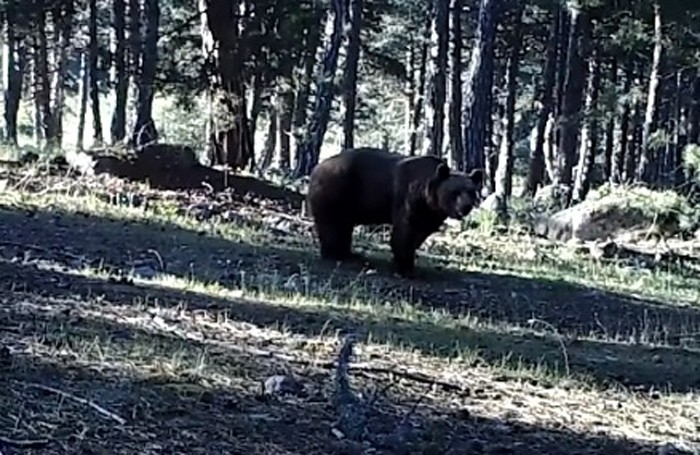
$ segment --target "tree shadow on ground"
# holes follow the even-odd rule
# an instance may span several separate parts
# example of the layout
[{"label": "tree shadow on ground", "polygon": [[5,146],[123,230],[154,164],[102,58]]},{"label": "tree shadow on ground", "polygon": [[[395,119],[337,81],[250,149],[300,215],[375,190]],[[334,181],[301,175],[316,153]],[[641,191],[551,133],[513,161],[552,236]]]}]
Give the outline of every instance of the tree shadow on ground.
[{"label": "tree shadow on ground", "polygon": [[[188,308],[208,308],[227,312],[237,319],[259,325],[285,324],[297,333],[316,334],[329,327],[371,333],[373,339],[411,346],[434,354],[453,355],[456,347],[476,349],[487,362],[536,367],[543,364],[590,376],[600,382],[616,381],[629,386],[669,387],[677,391],[700,387],[700,353],[679,347],[679,340],[685,333],[697,331],[700,326],[700,310],[677,308],[653,302],[564,283],[485,273],[426,272],[427,278],[408,282],[387,277],[387,273],[360,277],[352,266],[333,269],[307,252],[285,248],[293,239],[276,238],[279,248],[234,242],[161,223],[146,224],[63,213],[0,211],[0,255],[6,259],[0,266],[0,277],[14,289],[40,289],[55,295],[102,293],[117,305],[130,304],[151,295],[159,298],[161,304],[175,305],[186,296]],[[274,289],[291,298],[318,297],[338,303],[329,308],[309,306],[297,309],[219,299],[199,294],[184,294],[157,288],[114,284],[72,276],[59,272],[39,272],[32,263],[34,259],[58,263],[69,269],[102,264],[128,271],[144,258],[153,259],[152,250],[158,251],[171,274],[206,282],[221,282],[225,287]],[[439,321],[429,316],[398,318],[344,304],[355,299],[394,306],[408,300],[425,309],[447,311],[460,318],[468,313],[493,322],[496,326]],[[542,337],[503,324],[525,324],[532,319],[542,320],[556,329],[560,336]],[[574,337],[607,331],[602,341]],[[649,347],[648,341],[668,341],[668,347]],[[624,344],[608,341],[616,336],[633,343]]]},{"label": "tree shadow on ground", "polygon": [[[30,307],[22,304],[18,294],[0,304],[4,319],[19,322],[18,329],[0,333],[0,345],[11,348],[13,354],[0,371],[2,415],[0,447],[4,454],[101,453],[105,450],[115,454],[140,453],[260,453],[293,454],[363,453],[488,454],[499,453],[596,454],[656,454],[657,445],[565,429],[566,422],[551,422],[552,428],[524,423],[526,409],[521,416],[485,417],[482,412],[496,402],[477,403],[504,398],[483,397],[438,390],[427,395],[427,384],[403,384],[380,396],[371,414],[363,445],[336,438],[330,430],[338,418],[338,410],[331,400],[332,370],[261,356],[238,343],[239,350],[206,346],[204,341],[186,339],[175,332],[141,327],[128,321],[102,318],[98,314],[78,316],[58,306],[72,303],[51,298],[33,300]],[[281,371],[298,378],[304,389],[303,395],[260,397],[257,383]],[[385,388],[389,377],[352,376],[353,385],[363,390]],[[38,447],[17,449],[11,442],[32,443]],[[75,401],[75,396],[91,401],[97,407]],[[401,439],[393,432],[406,422]]]}]

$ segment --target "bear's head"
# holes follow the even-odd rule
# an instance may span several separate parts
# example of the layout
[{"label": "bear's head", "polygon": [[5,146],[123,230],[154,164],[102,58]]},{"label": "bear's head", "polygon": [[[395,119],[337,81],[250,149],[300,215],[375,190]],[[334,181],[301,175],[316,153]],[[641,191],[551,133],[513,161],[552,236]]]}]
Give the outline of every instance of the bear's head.
[{"label": "bear's head", "polygon": [[441,163],[437,167],[434,175],[427,184],[428,202],[432,209],[445,213],[449,218],[460,219],[467,215],[479,204],[484,174],[482,169],[474,169],[468,174],[463,172],[451,171],[447,164]]}]

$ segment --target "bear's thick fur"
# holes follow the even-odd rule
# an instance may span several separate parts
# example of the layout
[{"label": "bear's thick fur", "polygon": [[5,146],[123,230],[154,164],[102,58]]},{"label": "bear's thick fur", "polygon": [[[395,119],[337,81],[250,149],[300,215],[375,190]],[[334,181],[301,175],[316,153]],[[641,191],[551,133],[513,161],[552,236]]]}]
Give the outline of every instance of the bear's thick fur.
[{"label": "bear's thick fur", "polygon": [[313,170],[310,176],[307,198],[308,210],[314,221],[315,229],[319,239],[321,257],[325,259],[344,260],[354,256],[351,249],[354,226],[392,224],[391,245],[395,269],[401,275],[407,277],[413,274],[416,251],[429,236],[440,228],[446,218],[460,219],[469,214],[477,203],[483,179],[483,170],[477,169],[468,174],[451,171],[445,161],[433,156],[408,157],[382,149],[372,148],[358,148],[346,150],[319,163]]}]

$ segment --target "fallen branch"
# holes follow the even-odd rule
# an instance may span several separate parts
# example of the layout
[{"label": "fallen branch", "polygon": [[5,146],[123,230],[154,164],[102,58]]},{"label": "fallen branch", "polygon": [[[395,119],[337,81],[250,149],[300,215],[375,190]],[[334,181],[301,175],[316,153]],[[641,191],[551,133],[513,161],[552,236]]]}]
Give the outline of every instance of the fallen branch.
[{"label": "fallen branch", "polygon": [[[392,375],[415,382],[439,387],[446,391],[459,392],[464,392],[465,386],[436,379],[426,374],[398,369],[396,367],[380,366],[367,362],[359,362],[348,365],[349,372],[356,372],[367,377],[368,374],[375,374]],[[336,362],[332,361],[325,361],[321,362],[302,359],[283,353],[255,348],[241,348],[237,346],[226,346],[232,349],[258,356],[273,358],[296,364],[327,369],[336,369]]]},{"label": "fallen branch", "polygon": [[11,439],[0,435],[0,445],[4,445],[17,448],[22,448],[26,449],[31,448],[39,448],[48,445],[50,441],[47,439],[29,439],[23,440]]},{"label": "fallen branch", "polygon": [[121,425],[126,424],[126,420],[123,418],[105,409],[94,402],[55,388],[34,383],[29,383],[28,386],[56,394],[87,406],[98,412],[100,414],[115,421]]}]

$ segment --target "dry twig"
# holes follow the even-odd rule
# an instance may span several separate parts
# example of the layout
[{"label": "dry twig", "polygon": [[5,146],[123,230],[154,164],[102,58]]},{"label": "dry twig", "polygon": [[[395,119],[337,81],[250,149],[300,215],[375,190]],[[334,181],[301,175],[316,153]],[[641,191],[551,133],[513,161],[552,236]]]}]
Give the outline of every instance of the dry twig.
[{"label": "dry twig", "polygon": [[56,394],[92,408],[100,414],[113,420],[122,425],[126,424],[126,420],[112,412],[105,409],[94,402],[55,388],[34,383],[29,383],[28,386]]}]

